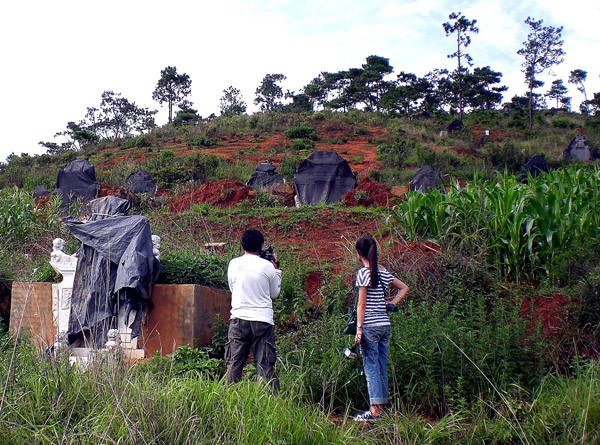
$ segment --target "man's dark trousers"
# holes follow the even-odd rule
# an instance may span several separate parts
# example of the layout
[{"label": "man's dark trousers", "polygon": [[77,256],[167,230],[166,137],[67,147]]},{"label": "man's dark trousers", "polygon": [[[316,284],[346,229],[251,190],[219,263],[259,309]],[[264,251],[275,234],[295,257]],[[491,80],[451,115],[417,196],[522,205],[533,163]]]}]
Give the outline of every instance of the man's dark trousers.
[{"label": "man's dark trousers", "polygon": [[226,376],[228,384],[240,381],[244,366],[252,349],[256,370],[259,378],[269,383],[274,392],[279,392],[279,381],[275,372],[276,355],[274,326],[268,323],[259,321],[251,321],[235,318],[229,321],[228,340],[225,352],[225,360],[227,367]]}]

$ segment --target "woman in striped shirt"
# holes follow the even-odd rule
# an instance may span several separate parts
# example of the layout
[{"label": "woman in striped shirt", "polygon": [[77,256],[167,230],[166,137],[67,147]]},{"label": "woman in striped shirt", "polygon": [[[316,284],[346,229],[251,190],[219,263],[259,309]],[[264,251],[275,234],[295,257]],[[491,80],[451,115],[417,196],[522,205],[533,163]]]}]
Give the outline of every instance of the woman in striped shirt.
[{"label": "woman in striped shirt", "polygon": [[[391,328],[387,311],[397,311],[396,306],[406,295],[409,290],[408,286],[378,264],[377,245],[374,239],[368,236],[363,236],[356,242],[356,249],[359,261],[364,265],[357,272],[355,285],[359,288],[359,296],[357,308],[357,330],[355,342],[360,344],[369,397],[370,409],[354,417],[358,421],[378,420],[382,414],[383,406],[388,403],[388,387],[387,364],[389,341]],[[385,299],[386,291],[390,286],[399,290],[396,295],[388,304]]]}]

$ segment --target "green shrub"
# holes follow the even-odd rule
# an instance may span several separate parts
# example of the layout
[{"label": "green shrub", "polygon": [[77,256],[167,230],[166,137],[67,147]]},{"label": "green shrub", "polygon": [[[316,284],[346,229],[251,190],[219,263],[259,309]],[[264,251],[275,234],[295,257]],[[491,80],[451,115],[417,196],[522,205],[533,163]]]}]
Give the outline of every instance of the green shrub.
[{"label": "green shrub", "polygon": [[566,118],[555,118],[552,122],[552,126],[556,128],[575,128],[577,125],[577,123]]},{"label": "green shrub", "polygon": [[415,150],[417,150],[420,146],[415,140],[403,139],[394,143],[384,143],[377,146],[377,158],[382,161],[387,165],[399,168],[403,166],[407,157]]},{"label": "green shrub", "polygon": [[197,284],[219,288],[227,288],[227,282],[226,272],[229,259],[213,255],[207,255],[195,252],[185,251],[176,251],[172,252],[167,252],[161,256],[161,261],[165,267],[159,278],[159,283],[170,284]]},{"label": "green shrub", "polygon": [[285,132],[286,137],[293,139],[306,139],[310,140],[315,141],[319,139],[318,135],[316,131],[313,127],[302,125],[304,126],[300,126],[288,129]]}]

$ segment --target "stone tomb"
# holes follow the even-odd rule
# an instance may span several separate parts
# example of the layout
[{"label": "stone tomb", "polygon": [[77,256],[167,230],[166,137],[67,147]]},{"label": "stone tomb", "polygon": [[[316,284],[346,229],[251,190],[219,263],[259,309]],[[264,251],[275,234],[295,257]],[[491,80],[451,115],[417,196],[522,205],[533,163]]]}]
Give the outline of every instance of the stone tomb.
[{"label": "stone tomb", "polygon": [[[156,284],[153,289],[153,306],[148,312],[142,327],[142,332],[137,342],[138,348],[143,350],[146,358],[157,352],[163,355],[174,352],[181,345],[197,346],[209,345],[212,338],[212,327],[215,315],[219,313],[224,320],[228,320],[231,306],[230,292],[193,284],[181,285],[172,285]],[[43,352],[56,341],[57,333],[52,310],[52,291],[53,283],[33,283],[13,282],[10,329],[15,335],[20,327],[23,332],[28,332],[37,347]]]},{"label": "stone tomb", "polygon": [[[136,360],[149,356],[156,352],[163,354],[171,353],[178,347],[184,345],[195,346],[209,344],[212,338],[212,324],[217,313],[225,320],[229,319],[230,301],[230,292],[196,285],[155,285],[153,289],[152,307],[146,314],[140,337],[131,338],[130,321],[119,315],[118,320],[118,329],[109,331],[109,340],[104,347],[110,349],[120,348],[128,360]],[[57,238],[53,243],[50,264],[64,279],[59,283],[13,283],[10,325],[11,332],[16,333],[23,329],[28,330],[34,342],[41,350],[53,352],[67,347],[72,361],[86,361],[95,351],[88,347],[68,347],[66,340],[69,323],[74,276],[77,264],[77,256],[64,254],[64,240]],[[153,235],[154,255],[159,258],[160,238]]]}]

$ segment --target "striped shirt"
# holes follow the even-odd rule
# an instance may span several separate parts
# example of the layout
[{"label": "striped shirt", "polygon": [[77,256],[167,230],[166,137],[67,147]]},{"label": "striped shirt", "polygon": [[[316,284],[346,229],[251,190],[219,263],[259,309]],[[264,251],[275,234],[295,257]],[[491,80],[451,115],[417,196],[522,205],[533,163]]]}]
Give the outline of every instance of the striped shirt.
[{"label": "striped shirt", "polygon": [[367,287],[366,305],[363,326],[385,326],[390,325],[389,318],[386,309],[385,293],[384,290],[394,281],[395,277],[384,268],[380,268],[378,272],[379,279],[376,287],[370,287],[370,269],[367,267],[362,267],[357,271],[355,287]]}]

